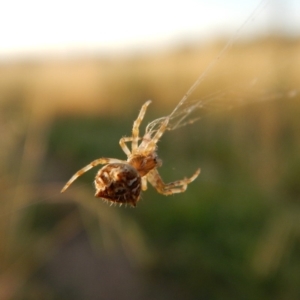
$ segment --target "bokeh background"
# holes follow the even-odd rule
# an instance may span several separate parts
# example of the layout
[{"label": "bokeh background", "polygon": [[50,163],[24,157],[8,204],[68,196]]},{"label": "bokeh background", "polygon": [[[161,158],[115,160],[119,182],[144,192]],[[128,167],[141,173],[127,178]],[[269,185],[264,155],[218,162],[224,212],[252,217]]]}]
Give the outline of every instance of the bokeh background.
[{"label": "bokeh background", "polygon": [[[242,29],[238,29],[256,7],[245,1],[217,1],[148,2],[105,3],[88,1],[83,3],[10,2],[2,11],[6,30],[1,39],[0,54],[0,129],[1,133],[0,166],[0,299],[34,300],[39,299],[229,299],[300,299],[300,112],[300,71],[299,8],[294,1],[265,1]],[[166,182],[189,176],[200,166],[202,171],[197,180],[190,185],[185,193],[164,197],[150,186],[135,209],[109,206],[94,197],[93,179],[97,169],[90,171],[76,181],[64,194],[60,194],[61,188],[74,172],[98,157],[126,158],[118,143],[121,136],[130,136],[132,125],[142,104],[149,99],[153,100],[142,127],[155,118],[169,114],[192,84],[211,62],[215,62],[189,100],[205,100],[203,108],[196,111],[193,117],[202,117],[199,121],[166,133],[158,144],[158,152],[163,161],[160,173]],[[216,59],[231,35],[234,39],[225,54]]]}]

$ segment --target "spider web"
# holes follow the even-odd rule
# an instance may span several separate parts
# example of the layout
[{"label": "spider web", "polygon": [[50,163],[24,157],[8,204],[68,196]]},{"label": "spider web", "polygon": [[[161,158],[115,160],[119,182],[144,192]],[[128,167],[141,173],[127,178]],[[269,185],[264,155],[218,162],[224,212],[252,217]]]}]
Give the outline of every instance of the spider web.
[{"label": "spider web", "polygon": [[[166,118],[169,119],[167,130],[173,130],[193,123],[212,113],[229,110],[233,108],[247,104],[259,102],[276,100],[284,97],[287,98],[295,97],[298,93],[298,89],[290,88],[285,91],[271,92],[268,90],[260,89],[254,90],[253,87],[260,81],[258,77],[250,79],[245,85],[233,85],[222,90],[219,90],[199,99],[190,99],[192,95],[201,84],[208,76],[212,70],[224,57],[240,37],[241,33],[254,19],[258,17],[265,8],[270,4],[271,0],[262,0],[259,4],[242,24],[235,33],[228,41],[216,57],[210,63],[185,94],[170,114],[166,116],[158,118],[149,123],[146,128],[146,132],[151,134],[156,132]],[[281,70],[277,67],[277,72]],[[269,70],[270,74],[273,70]],[[230,102],[225,100],[230,99]]]}]

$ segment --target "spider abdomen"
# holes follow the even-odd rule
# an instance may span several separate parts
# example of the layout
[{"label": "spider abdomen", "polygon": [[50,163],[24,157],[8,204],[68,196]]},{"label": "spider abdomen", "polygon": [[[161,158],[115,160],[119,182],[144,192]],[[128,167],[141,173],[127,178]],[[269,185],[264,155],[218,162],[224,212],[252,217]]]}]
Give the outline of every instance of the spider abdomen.
[{"label": "spider abdomen", "polygon": [[99,170],[96,176],[94,181],[96,190],[95,196],[98,197],[103,198],[111,202],[122,204],[129,204],[136,207],[136,203],[139,201],[141,190],[141,177],[138,173],[136,169],[130,165],[125,163],[112,163],[105,166]]}]

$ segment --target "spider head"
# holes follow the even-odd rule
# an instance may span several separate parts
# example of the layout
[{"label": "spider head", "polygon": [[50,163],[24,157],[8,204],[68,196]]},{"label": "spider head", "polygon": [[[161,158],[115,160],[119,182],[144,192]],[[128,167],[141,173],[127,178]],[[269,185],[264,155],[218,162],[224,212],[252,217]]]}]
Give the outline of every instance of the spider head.
[{"label": "spider head", "polygon": [[139,154],[134,155],[128,159],[129,164],[133,166],[137,171],[141,177],[145,176],[148,172],[157,167],[159,167],[162,165],[162,161],[158,157],[156,153],[155,152],[151,152],[145,155]]},{"label": "spider head", "polygon": [[112,163],[105,166],[99,170],[94,181],[96,190],[95,196],[102,198],[110,202],[122,204],[129,204],[135,207],[140,198],[141,190],[141,177],[135,168],[130,165],[126,163]]}]

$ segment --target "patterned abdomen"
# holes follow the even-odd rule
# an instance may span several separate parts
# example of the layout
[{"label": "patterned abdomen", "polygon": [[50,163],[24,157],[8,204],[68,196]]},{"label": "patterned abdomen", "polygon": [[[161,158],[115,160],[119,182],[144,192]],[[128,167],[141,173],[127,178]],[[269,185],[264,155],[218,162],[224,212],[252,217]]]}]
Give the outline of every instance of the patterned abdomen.
[{"label": "patterned abdomen", "polygon": [[141,178],[136,169],[130,165],[125,163],[113,163],[105,166],[99,170],[96,176],[94,181],[96,190],[95,196],[100,197],[107,200],[111,202],[122,204],[129,204],[135,207],[140,198],[141,188]]}]

